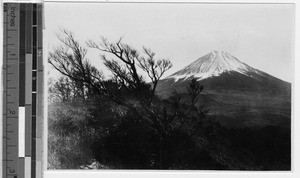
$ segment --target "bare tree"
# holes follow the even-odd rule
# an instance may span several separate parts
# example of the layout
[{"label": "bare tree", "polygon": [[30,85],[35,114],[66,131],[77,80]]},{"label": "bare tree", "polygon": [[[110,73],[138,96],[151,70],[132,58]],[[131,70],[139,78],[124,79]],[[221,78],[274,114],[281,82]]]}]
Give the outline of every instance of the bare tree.
[{"label": "bare tree", "polygon": [[[110,54],[116,58],[110,59],[104,54],[101,55],[105,65],[112,71],[117,81],[131,93],[135,95],[137,99],[130,105],[135,112],[143,118],[151,121],[152,127],[158,134],[160,142],[159,145],[160,149],[159,153],[160,157],[159,163],[161,168],[167,169],[169,167],[168,154],[168,140],[174,129],[183,129],[186,124],[198,119],[196,122],[200,122],[205,118],[208,111],[200,107],[195,107],[197,98],[203,89],[196,81],[192,81],[188,89],[188,91],[191,97],[191,103],[188,105],[181,103],[180,98],[177,98],[171,102],[172,107],[166,106],[161,101],[156,102],[151,98],[155,97],[155,92],[158,82],[166,71],[172,67],[171,61],[165,59],[155,60],[155,53],[149,49],[144,47],[143,50],[144,55],[140,54],[136,49],[126,44],[122,43],[122,39],[120,39],[114,43],[108,42],[108,40],[103,38],[98,43],[91,40],[87,42],[88,46],[99,50],[102,52]],[[143,89],[142,95],[145,97],[139,96],[139,91],[145,86],[145,82],[142,77],[138,74],[137,69],[138,67],[147,74],[152,83],[149,96]],[[195,134],[198,129],[197,128],[189,134],[191,135]],[[136,100],[139,104],[134,104]]]}]

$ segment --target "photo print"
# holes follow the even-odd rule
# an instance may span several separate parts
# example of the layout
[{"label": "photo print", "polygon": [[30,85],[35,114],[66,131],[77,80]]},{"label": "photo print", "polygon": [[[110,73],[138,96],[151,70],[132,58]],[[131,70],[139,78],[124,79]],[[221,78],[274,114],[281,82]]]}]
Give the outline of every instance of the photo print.
[{"label": "photo print", "polygon": [[45,2],[46,47],[48,51],[47,73],[48,77],[48,169],[77,169],[88,170],[93,169],[174,170],[208,170],[291,171],[291,109],[293,77],[293,60],[294,4],[262,4],[172,3],[81,3]]}]

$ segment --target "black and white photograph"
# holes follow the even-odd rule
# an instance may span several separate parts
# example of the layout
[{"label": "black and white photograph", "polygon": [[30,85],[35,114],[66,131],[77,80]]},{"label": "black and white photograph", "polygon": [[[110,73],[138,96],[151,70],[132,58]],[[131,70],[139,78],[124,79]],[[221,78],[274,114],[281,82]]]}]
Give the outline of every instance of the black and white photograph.
[{"label": "black and white photograph", "polygon": [[49,2],[44,5],[45,30],[45,39],[44,46],[47,50],[47,58],[45,74],[47,78],[47,117],[47,170],[169,170],[284,171],[288,172],[292,170],[292,111],[294,76],[294,51],[295,4],[207,3],[162,2],[98,3],[83,3]]}]

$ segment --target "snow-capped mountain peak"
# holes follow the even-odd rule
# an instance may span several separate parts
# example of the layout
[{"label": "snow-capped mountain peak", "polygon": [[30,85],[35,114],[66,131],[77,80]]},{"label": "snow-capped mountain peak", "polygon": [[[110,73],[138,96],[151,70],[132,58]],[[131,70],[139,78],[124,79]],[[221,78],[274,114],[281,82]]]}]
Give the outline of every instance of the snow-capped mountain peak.
[{"label": "snow-capped mountain peak", "polygon": [[208,78],[221,75],[221,73],[234,71],[248,76],[253,77],[251,74],[252,73],[263,75],[263,73],[258,70],[253,68],[246,64],[240,61],[235,57],[225,51],[219,51],[215,50],[198,59],[189,65],[175,73],[167,77],[168,78],[174,78],[176,82],[180,79],[186,79],[192,77],[199,79],[197,80],[202,80]]}]

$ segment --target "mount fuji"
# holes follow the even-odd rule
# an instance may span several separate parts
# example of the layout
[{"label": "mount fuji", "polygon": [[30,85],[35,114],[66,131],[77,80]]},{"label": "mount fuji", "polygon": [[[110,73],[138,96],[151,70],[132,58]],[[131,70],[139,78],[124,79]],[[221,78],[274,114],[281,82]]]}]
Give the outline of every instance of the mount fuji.
[{"label": "mount fuji", "polygon": [[202,80],[207,78],[219,76],[223,73],[229,72],[227,73],[229,73],[233,71],[254,78],[258,76],[264,76],[264,73],[258,70],[253,68],[246,64],[240,61],[236,58],[227,52],[223,51],[214,51],[200,58],[189,65],[183,69],[175,73],[168,77],[169,78],[174,78],[176,82],[180,79],[186,79],[192,77],[199,79],[197,80]]},{"label": "mount fuji", "polygon": [[238,59],[232,55],[227,52],[223,51],[213,51],[209,53],[198,59],[189,65],[160,81],[157,89],[158,95],[165,97],[168,95],[168,92],[175,90],[178,92],[185,92],[187,84],[191,79],[195,79],[201,83],[206,89],[213,90],[226,90],[245,91],[257,92],[261,93],[286,94],[290,95],[290,83],[284,81],[270,75],[264,72],[254,68],[242,62]]},{"label": "mount fuji", "polygon": [[165,99],[175,94],[180,95],[182,101],[189,102],[189,97],[187,89],[191,80],[195,79],[205,88],[199,97],[198,104],[210,108],[210,116],[215,118],[223,124],[230,127],[253,126],[278,125],[289,128],[291,115],[291,83],[284,81],[252,67],[246,64],[227,52],[221,51],[212,51],[182,69],[159,81],[156,90],[157,95]]}]

